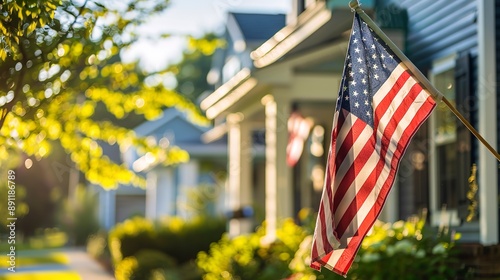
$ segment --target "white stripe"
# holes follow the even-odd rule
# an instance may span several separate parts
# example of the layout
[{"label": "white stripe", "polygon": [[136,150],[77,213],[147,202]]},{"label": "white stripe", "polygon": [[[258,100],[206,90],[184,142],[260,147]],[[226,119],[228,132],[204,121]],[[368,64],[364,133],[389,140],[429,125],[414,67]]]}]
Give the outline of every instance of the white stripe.
[{"label": "white stripe", "polygon": [[[374,95],[373,98],[373,103],[375,104],[379,104],[387,94],[390,91],[401,75],[406,70],[403,64],[399,63],[394,69],[392,73],[391,74]],[[375,105],[374,108],[376,107]]]},{"label": "white stripe", "polygon": [[[361,170],[356,170],[356,176],[354,180],[349,187],[349,190],[345,194],[338,206],[335,215],[336,219],[334,220],[337,226],[340,220],[351,203],[356,197],[358,192],[366,181],[373,170],[376,166],[379,160],[379,157],[377,153],[373,152],[370,156],[366,163],[361,167]],[[359,150],[361,150],[373,135],[373,130],[370,126],[366,126],[363,132],[353,146]],[[336,184],[339,184],[339,182],[343,178],[337,177]],[[345,233],[350,232],[348,228]],[[352,234],[356,231],[352,232]]]},{"label": "white stripe", "polygon": [[[334,235],[334,231],[333,226],[334,220],[332,216],[334,213],[330,212],[332,202],[325,191],[325,187],[331,188],[332,195],[334,194],[339,184],[335,185],[338,177],[341,176],[345,176],[336,172],[333,177],[330,186],[324,186],[323,201],[325,217],[324,223],[326,228],[327,239],[330,245],[335,249],[340,245],[338,241]],[[342,126],[343,127],[338,128],[337,139],[335,146],[330,148],[335,150],[335,156],[337,155],[338,147],[340,147],[345,139],[352,125],[357,118],[351,114],[348,114]],[[335,157],[330,159],[329,165],[333,165],[334,171],[336,168],[335,163]],[[353,150],[351,149],[346,157],[353,153]],[[341,165],[350,164],[345,160]],[[338,125],[338,118],[336,123]]]},{"label": "white stripe", "polygon": [[331,270],[335,267],[340,258],[344,252],[346,250],[342,249],[338,249],[338,250],[333,251],[325,265],[325,267]]},{"label": "white stripe", "polygon": [[[370,126],[366,125],[365,127],[358,137],[356,141],[351,147],[351,148],[338,168],[337,173],[335,177],[333,190],[336,191],[340,182],[344,177],[356,158],[357,158],[364,145],[373,135],[373,131]],[[337,142],[337,147],[339,147],[343,144],[346,135],[350,132],[352,128],[352,124],[355,123],[358,118],[353,114],[349,114],[347,118],[349,121],[349,126],[344,125],[342,128],[342,141]],[[363,143],[361,145],[358,143]]]},{"label": "white stripe", "polygon": [[[391,102],[381,118],[380,119],[377,130],[383,133],[393,116],[396,111],[403,102],[409,92],[416,82],[411,76],[401,88],[391,101]],[[382,101],[374,98],[374,103],[376,107]],[[382,97],[382,94],[378,95]]]},{"label": "white stripe", "polygon": [[[323,212],[325,216],[324,220],[322,220],[318,212],[316,227],[315,228],[315,236],[316,246],[317,252],[319,256],[325,255],[326,253],[324,249],[323,238],[323,233],[322,228],[325,227],[326,229],[326,237],[330,245],[334,248],[338,247],[339,243],[333,235],[332,224],[332,215],[330,211],[330,200],[327,193],[327,187],[331,188],[333,186],[326,186],[326,179],[323,186],[322,196],[321,200],[323,204]],[[336,110],[333,119],[332,132],[339,128],[337,128],[339,115],[339,111]],[[336,147],[330,146],[328,162],[334,161],[335,155],[336,153],[332,155],[332,150],[336,152]],[[325,173],[325,179],[329,171],[328,164]],[[332,183],[335,177],[335,173],[332,178]],[[333,141],[334,139],[330,140]]]}]

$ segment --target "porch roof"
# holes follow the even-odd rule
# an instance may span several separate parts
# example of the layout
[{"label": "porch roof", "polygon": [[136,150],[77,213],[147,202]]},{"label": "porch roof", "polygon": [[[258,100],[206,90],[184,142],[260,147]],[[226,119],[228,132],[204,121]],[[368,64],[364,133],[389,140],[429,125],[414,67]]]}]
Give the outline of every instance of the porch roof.
[{"label": "porch roof", "polygon": [[[200,106],[209,119],[214,119],[222,114],[227,113],[232,106],[237,103],[245,103],[250,92],[262,92],[275,83],[268,76],[273,71],[277,76],[286,75],[282,70],[286,68],[285,72],[290,70],[307,71],[315,70],[316,65],[320,72],[328,68],[332,71],[342,71],[338,63],[325,63],[323,56],[318,60],[319,55],[313,55],[313,53],[322,55],[336,53],[345,55],[345,49],[348,33],[351,27],[353,14],[349,9],[348,5],[336,7],[327,6],[324,2],[318,1],[316,5],[312,5],[299,15],[296,23],[287,25],[279,31],[271,38],[250,54],[254,64],[254,69],[245,68],[240,71],[231,79],[201,101]],[[311,58],[315,60],[311,65]],[[283,82],[278,80],[277,84]]]}]

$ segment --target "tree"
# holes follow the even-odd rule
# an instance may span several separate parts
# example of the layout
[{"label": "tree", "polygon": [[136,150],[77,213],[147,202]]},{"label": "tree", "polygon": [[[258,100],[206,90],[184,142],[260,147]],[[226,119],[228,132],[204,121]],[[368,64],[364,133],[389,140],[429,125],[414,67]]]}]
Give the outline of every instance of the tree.
[{"label": "tree", "polygon": [[199,39],[190,38],[190,43],[188,49],[183,52],[182,60],[176,65],[173,68],[176,73],[175,77],[177,81],[177,85],[174,89],[181,93],[195,103],[198,97],[208,90],[213,90],[213,86],[207,82],[207,76],[212,66],[212,59],[215,48],[223,47],[223,42],[217,38],[215,34],[207,34]]},{"label": "tree", "polygon": [[[11,151],[21,151],[38,159],[46,157],[59,145],[69,154],[76,167],[84,173],[88,181],[113,189],[120,183],[131,183],[137,186],[144,186],[144,179],[122,165],[116,164],[103,154],[103,144],[118,145],[122,150],[134,144],[142,155],[149,153],[155,161],[165,164],[175,164],[188,160],[188,154],[177,147],[160,147],[153,141],[138,137],[126,126],[138,115],[148,120],[158,117],[164,108],[174,106],[189,112],[193,121],[206,122],[195,105],[181,95],[158,84],[151,83],[151,76],[168,72],[170,68],[154,73],[146,73],[140,69],[137,62],[123,63],[120,57],[120,50],[132,44],[138,37],[137,28],[149,16],[167,9],[167,0],[106,1],[90,0],[79,1],[61,0],[10,0],[0,4],[0,28],[4,35],[1,39],[0,63],[0,160],[6,160]],[[211,43],[203,40],[202,45]]]}]

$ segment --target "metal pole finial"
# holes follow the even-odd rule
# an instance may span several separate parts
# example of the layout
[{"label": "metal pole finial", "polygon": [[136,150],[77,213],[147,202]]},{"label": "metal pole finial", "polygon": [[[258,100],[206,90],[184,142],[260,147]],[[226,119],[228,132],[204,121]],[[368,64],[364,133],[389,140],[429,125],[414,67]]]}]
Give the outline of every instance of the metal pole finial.
[{"label": "metal pole finial", "polygon": [[349,6],[353,12],[358,8],[361,6],[361,5],[358,0],[352,0],[349,2]]}]

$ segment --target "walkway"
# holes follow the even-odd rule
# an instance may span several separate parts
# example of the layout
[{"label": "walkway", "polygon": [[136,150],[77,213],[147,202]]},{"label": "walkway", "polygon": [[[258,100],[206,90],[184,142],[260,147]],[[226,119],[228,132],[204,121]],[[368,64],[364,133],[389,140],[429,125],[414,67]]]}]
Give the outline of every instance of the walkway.
[{"label": "walkway", "polygon": [[82,249],[69,249],[65,251],[70,261],[68,265],[70,269],[77,272],[80,276],[82,280],[111,280],[115,279],[112,275],[107,272],[104,268],[93,259]]}]

